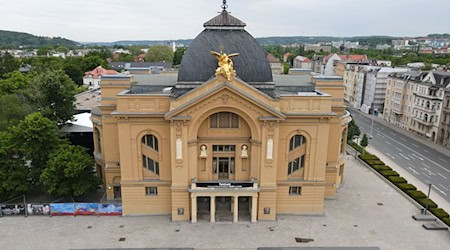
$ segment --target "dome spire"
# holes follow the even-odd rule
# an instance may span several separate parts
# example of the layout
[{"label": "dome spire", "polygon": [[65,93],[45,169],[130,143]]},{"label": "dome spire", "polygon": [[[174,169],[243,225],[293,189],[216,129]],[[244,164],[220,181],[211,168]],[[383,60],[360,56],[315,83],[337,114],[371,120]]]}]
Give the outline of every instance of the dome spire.
[{"label": "dome spire", "polygon": [[226,0],[223,0],[223,3],[221,7],[222,7],[223,11],[226,11],[228,7],[227,2]]}]

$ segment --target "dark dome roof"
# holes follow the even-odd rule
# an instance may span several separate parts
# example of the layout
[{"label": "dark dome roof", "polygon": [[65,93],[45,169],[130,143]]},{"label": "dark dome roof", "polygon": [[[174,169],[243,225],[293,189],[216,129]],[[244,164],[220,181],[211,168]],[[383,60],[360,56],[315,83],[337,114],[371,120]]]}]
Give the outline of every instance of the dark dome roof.
[{"label": "dark dome roof", "polygon": [[210,54],[210,50],[220,52],[220,49],[223,45],[224,53],[241,53],[238,57],[233,58],[234,67],[239,78],[248,83],[266,83],[273,82],[271,67],[261,46],[244,28],[247,25],[224,10],[221,14],[214,18],[204,24],[205,30],[196,37],[192,42],[182,60],[178,76],[178,82],[207,82],[215,73],[215,71],[218,66],[216,58]]}]

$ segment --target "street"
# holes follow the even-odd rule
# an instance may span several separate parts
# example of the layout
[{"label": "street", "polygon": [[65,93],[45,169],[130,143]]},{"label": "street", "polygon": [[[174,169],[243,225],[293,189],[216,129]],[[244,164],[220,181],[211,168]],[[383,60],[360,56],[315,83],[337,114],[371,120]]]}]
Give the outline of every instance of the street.
[{"label": "street", "polygon": [[[432,190],[440,195],[450,202],[450,155],[442,153],[393,129],[381,123],[374,119],[373,128],[373,137],[369,141],[369,145],[390,158],[397,164],[413,175],[425,184],[432,184]],[[371,132],[372,117],[354,109],[349,108],[353,118],[361,131],[361,137],[365,133],[369,136]]]}]

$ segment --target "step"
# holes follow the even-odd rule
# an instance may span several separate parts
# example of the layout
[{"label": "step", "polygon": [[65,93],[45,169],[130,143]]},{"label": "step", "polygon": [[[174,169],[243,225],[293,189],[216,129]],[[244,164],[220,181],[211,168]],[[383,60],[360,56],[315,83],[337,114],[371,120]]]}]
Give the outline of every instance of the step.
[{"label": "step", "polygon": [[435,222],[433,223],[423,224],[423,227],[428,230],[448,230],[448,227],[445,225],[441,223]]},{"label": "step", "polygon": [[417,215],[413,215],[412,218],[417,221],[436,221],[436,218],[432,215],[419,214]]}]

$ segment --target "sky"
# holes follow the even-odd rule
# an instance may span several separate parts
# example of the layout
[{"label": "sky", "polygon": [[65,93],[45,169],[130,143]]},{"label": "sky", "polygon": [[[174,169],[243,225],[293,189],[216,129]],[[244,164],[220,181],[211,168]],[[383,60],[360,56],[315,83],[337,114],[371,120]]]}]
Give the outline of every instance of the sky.
[{"label": "sky", "polygon": [[[122,40],[160,40],[193,39],[203,30],[203,23],[216,16],[221,9],[222,0],[69,0],[0,0],[1,11],[0,18],[0,30],[19,31],[41,36],[62,37],[81,42],[110,42]],[[255,37],[284,36],[354,36],[377,35],[402,36],[420,36],[435,33],[450,33],[450,20],[448,16],[450,5],[450,0],[282,0],[228,0],[228,10],[234,16],[247,23],[246,29]]]}]

